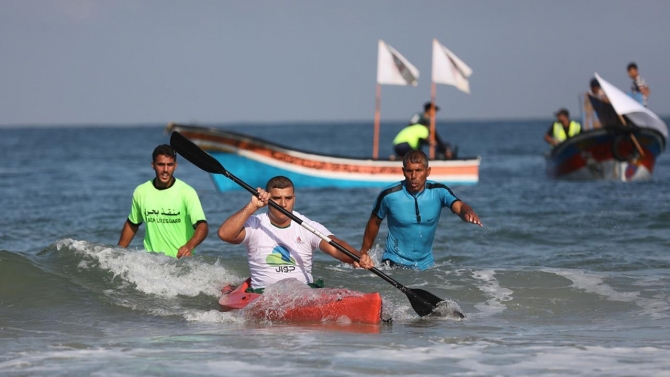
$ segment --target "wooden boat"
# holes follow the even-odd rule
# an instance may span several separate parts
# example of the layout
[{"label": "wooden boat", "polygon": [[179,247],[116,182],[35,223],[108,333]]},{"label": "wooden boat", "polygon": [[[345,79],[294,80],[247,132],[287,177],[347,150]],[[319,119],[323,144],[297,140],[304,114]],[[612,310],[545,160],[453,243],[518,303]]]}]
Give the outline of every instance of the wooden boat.
[{"label": "wooden boat", "polygon": [[652,176],[657,158],[664,151],[668,135],[667,126],[658,116],[597,75],[596,76],[607,98],[603,100],[592,96],[588,98],[602,126],[586,130],[554,147],[546,159],[547,174],[555,178],[573,180],[608,180],[631,181],[648,180]]},{"label": "wooden boat", "polygon": [[[393,160],[379,160],[334,156],[296,150],[257,138],[221,129],[171,123],[166,127],[166,132],[177,131],[208,152],[238,177],[253,187],[264,187],[269,178],[279,175],[287,176],[300,188],[321,188],[326,187],[349,188],[380,188],[403,179],[402,162]],[[479,173],[480,157],[449,160],[435,160],[430,162],[431,170],[430,179],[448,185],[470,185],[478,183]],[[213,174],[211,176],[217,189],[222,192],[241,189],[238,185],[221,175]]]},{"label": "wooden boat", "polygon": [[219,301],[220,310],[226,312],[240,309],[245,318],[284,322],[336,322],[378,324],[381,320],[381,309],[382,301],[379,293],[363,293],[346,289],[336,289],[326,288],[312,289],[301,283],[299,285],[305,289],[289,289],[284,293],[272,291],[268,288],[264,294],[249,293],[244,291],[250,287],[250,277],[237,286],[227,286],[222,289],[222,295]]}]

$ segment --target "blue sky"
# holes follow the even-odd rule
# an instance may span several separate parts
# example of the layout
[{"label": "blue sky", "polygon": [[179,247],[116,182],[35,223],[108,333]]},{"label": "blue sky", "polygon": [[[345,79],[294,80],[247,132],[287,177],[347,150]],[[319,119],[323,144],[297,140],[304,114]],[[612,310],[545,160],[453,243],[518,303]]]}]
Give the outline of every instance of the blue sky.
[{"label": "blue sky", "polygon": [[670,50],[668,46],[670,1],[569,0],[565,1],[521,0],[487,1],[196,1],[3,0],[0,6],[0,125],[31,124],[124,124],[181,122],[222,123],[254,122],[373,121],[378,39],[383,39],[421,70],[418,87],[382,86],[382,120],[405,120],[430,97],[431,41],[435,37],[475,71],[470,79],[471,95],[464,94],[449,86],[438,86],[439,119],[476,119],[549,118],[558,107],[568,107],[574,115],[579,113],[578,93],[585,90],[594,72],[625,91],[631,86],[625,68],[630,61],[635,61],[652,89],[648,107],[660,115],[670,115]]}]

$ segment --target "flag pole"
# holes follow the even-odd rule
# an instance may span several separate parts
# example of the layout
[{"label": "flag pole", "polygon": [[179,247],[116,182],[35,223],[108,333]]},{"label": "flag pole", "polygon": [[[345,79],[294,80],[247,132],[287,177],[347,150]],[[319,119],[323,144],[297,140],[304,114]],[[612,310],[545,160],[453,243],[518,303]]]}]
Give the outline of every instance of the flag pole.
[{"label": "flag pole", "polygon": [[434,161],[435,157],[436,131],[436,117],[437,113],[436,108],[436,83],[433,81],[431,85],[431,103],[433,111],[433,115],[431,116],[430,125],[430,140],[429,159]]},{"label": "flag pole", "polygon": [[380,120],[380,113],[381,91],[381,85],[377,83],[376,94],[375,113],[374,120],[373,143],[373,159],[376,160],[378,159],[379,145]]}]

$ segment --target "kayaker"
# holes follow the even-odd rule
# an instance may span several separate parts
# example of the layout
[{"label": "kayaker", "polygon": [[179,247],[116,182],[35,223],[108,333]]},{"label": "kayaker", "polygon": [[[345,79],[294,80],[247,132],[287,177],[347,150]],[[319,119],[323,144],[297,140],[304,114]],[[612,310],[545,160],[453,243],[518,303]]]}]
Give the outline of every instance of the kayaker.
[{"label": "kayaker", "polygon": [[456,197],[446,185],[427,180],[430,173],[427,156],[421,151],[411,151],[403,158],[403,172],[405,179],[382,190],[375,201],[372,212],[365,229],[361,251],[361,261],[367,263],[369,251],[372,247],[384,218],[388,217],[388,235],[381,263],[393,267],[400,267],[424,270],[432,266],[434,262],[432,247],[437,225],[441,215],[442,208],[447,207],[464,221],[470,223],[482,226],[478,216],[471,207]]},{"label": "kayaker", "polygon": [[[424,111],[421,113],[416,113],[411,117],[408,125],[397,134],[393,141],[394,146],[394,150],[397,156],[402,157],[411,150],[419,150],[425,145],[430,145],[429,130],[431,120],[439,110],[439,106],[435,106],[431,101],[424,104]],[[435,137],[437,153],[444,159],[450,159],[454,157],[453,152],[449,144],[443,142],[437,131]]]},{"label": "kayaker", "polygon": [[650,92],[649,86],[643,78],[639,75],[637,63],[632,62],[628,64],[627,69],[628,76],[633,80],[631,88],[631,96],[646,107],[647,107],[647,102]]},{"label": "kayaker", "polygon": [[144,240],[144,247],[147,251],[164,253],[169,256],[179,258],[192,255],[194,250],[206,237],[208,233],[208,225],[198,196],[195,190],[184,182],[172,176],[177,167],[176,153],[170,145],[164,144],[155,148],[152,155],[152,168],[155,172],[155,178],[140,185],[134,190],[131,209],[122,230],[118,245],[125,248],[129,245],[142,223],[146,223],[146,230]]},{"label": "kayaker", "polygon": [[566,108],[561,108],[554,114],[557,120],[549,128],[545,134],[544,138],[546,142],[550,144],[552,147],[559,144],[569,138],[578,135],[581,131],[581,124],[576,121],[570,121],[569,112]]},{"label": "kayaker", "polygon": [[293,183],[288,177],[278,176],[268,180],[265,190],[258,188],[259,196],[252,196],[250,201],[244,207],[224,221],[218,231],[218,235],[223,241],[233,244],[243,243],[246,247],[251,278],[251,287],[254,292],[261,293],[264,288],[284,279],[294,278],[313,287],[323,287],[323,282],[314,280],[312,274],[312,266],[313,252],[318,249],[342,262],[352,264],[356,267],[373,268],[369,258],[360,265],[331,245],[292,220],[278,210],[269,205],[267,213],[254,214],[257,210],[267,206],[270,198],[285,209],[301,219],[307,224],[341,245],[356,255],[361,255],[358,251],[343,241],[338,239],[327,229],[317,222],[313,221],[293,210],[296,200]]}]

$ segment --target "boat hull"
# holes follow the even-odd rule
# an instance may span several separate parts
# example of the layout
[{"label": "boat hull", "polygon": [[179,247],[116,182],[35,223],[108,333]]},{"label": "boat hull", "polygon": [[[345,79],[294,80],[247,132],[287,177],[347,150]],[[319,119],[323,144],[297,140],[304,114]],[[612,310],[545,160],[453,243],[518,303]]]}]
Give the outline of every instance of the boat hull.
[{"label": "boat hull", "polygon": [[[304,188],[323,188],[327,187],[346,188],[381,188],[403,179],[402,162],[398,160],[379,160],[350,158],[317,154],[295,150],[252,137],[218,129],[170,124],[166,131],[178,131],[214,157],[235,175],[253,187],[264,187],[269,178],[279,175],[288,176],[296,186]],[[431,161],[431,180],[449,185],[473,185],[479,181],[480,157],[464,159],[440,161]],[[213,174],[212,179],[217,189],[222,192],[241,189],[238,185],[224,176]]]},{"label": "boat hull", "polygon": [[244,292],[250,287],[250,278],[235,287],[227,286],[222,289],[222,295],[219,301],[220,310],[225,312],[239,310],[245,318],[270,321],[299,323],[318,322],[346,322],[372,324],[380,324],[382,301],[379,293],[364,293],[343,289],[336,289],[322,288],[318,289],[306,288],[306,291],[294,290],[284,293],[268,292],[264,295]]},{"label": "boat hull", "polygon": [[[608,127],[584,132],[557,145],[547,157],[547,174],[553,178],[569,180],[598,180],[639,181],[651,179],[657,158],[663,151],[665,147],[665,140],[661,134],[655,130],[626,126],[622,127]],[[639,144],[642,154],[637,148],[635,141]]]}]

